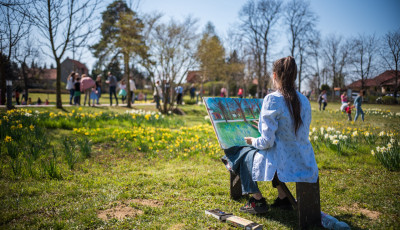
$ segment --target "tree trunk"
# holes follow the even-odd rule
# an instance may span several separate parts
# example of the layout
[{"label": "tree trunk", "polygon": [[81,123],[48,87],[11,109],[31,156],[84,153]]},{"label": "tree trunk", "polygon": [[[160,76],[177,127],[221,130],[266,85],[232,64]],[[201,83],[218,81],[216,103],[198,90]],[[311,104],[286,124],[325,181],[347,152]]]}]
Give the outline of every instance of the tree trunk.
[{"label": "tree trunk", "polygon": [[22,74],[24,79],[25,93],[25,99],[26,103],[28,100],[28,98],[29,94],[28,96],[29,91],[28,84],[28,78],[26,70],[26,65],[24,62],[22,65]]},{"label": "tree trunk", "polygon": [[1,93],[0,97],[1,99],[0,104],[3,105],[5,104],[6,98],[6,75],[5,71],[6,63],[3,61],[6,61],[2,58],[4,57],[0,57],[1,58],[0,63],[0,77]]},{"label": "tree trunk", "polygon": [[303,57],[301,53],[300,56],[300,62],[299,66],[298,79],[298,90],[301,94],[301,89],[302,73],[303,61]]},{"label": "tree trunk", "polygon": [[124,54],[124,60],[125,70],[124,70],[127,82],[126,84],[127,100],[127,107],[130,108],[131,108],[131,102],[132,98],[131,97],[129,77],[130,70],[129,69],[129,56],[128,54]]},{"label": "tree trunk", "polygon": [[57,73],[56,84],[56,107],[60,109],[62,109],[61,89],[61,66],[60,59],[56,59],[56,69]]},{"label": "tree trunk", "polygon": [[393,95],[396,102],[399,103],[399,100],[398,102],[396,97],[397,95],[399,86],[398,81],[398,71],[397,64],[396,62],[395,79],[395,84],[394,95]]}]

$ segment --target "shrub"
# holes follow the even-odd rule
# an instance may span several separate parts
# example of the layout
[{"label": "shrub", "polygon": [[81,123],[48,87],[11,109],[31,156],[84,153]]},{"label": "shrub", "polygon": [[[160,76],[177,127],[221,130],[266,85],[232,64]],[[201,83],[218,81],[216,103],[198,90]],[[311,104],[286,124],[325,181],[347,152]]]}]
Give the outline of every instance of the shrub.
[{"label": "shrub", "polygon": [[383,96],[382,99],[382,103],[385,104],[396,104],[396,101],[394,97],[390,96]]},{"label": "shrub", "polygon": [[376,102],[379,97],[378,96],[368,95],[370,96],[366,96],[366,101],[368,101],[368,103],[376,103]]}]

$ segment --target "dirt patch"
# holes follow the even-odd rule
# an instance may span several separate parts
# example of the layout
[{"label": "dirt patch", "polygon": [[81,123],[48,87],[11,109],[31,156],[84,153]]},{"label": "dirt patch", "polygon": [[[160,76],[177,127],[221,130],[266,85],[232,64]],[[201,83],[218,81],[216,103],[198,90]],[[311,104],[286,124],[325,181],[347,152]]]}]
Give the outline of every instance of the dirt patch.
[{"label": "dirt patch", "polygon": [[143,214],[143,211],[129,206],[129,204],[118,202],[116,206],[109,209],[105,210],[98,211],[97,215],[100,219],[104,220],[108,220],[114,218],[120,220],[121,220],[128,217],[135,217],[135,216]]},{"label": "dirt patch", "polygon": [[156,200],[142,199],[132,199],[134,200],[129,200],[130,203],[133,203],[145,206],[154,207],[160,207],[164,204],[162,203],[164,202]]},{"label": "dirt patch", "polygon": [[181,223],[177,224],[176,224],[168,228],[168,230],[177,230],[184,229],[185,225]]},{"label": "dirt patch", "polygon": [[377,220],[381,213],[376,211],[372,211],[364,208],[359,207],[357,203],[355,203],[350,207],[339,207],[340,210],[353,213],[360,213],[363,215],[364,215],[370,219],[375,220]]},{"label": "dirt patch", "polygon": [[99,218],[103,220],[108,220],[114,218],[120,220],[121,220],[128,217],[134,217],[138,215],[142,215],[144,213],[142,210],[131,207],[130,204],[134,203],[135,204],[152,207],[159,207],[163,205],[162,201],[155,200],[139,199],[131,199],[133,200],[128,200],[121,202],[114,202],[109,205],[110,206],[115,206],[106,210],[101,210],[97,212],[98,219]]}]

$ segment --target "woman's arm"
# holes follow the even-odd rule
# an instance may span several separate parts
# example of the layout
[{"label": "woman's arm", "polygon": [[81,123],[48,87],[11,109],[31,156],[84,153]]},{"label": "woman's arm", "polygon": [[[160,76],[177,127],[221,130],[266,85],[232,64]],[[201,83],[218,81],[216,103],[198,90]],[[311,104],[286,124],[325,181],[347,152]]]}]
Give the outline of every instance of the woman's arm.
[{"label": "woman's arm", "polygon": [[259,126],[259,130],[262,135],[258,138],[250,138],[246,137],[245,139],[246,143],[250,144],[259,149],[267,149],[272,147],[275,141],[275,133],[278,128],[279,106],[274,96],[267,96],[263,103],[263,104],[260,116]]}]

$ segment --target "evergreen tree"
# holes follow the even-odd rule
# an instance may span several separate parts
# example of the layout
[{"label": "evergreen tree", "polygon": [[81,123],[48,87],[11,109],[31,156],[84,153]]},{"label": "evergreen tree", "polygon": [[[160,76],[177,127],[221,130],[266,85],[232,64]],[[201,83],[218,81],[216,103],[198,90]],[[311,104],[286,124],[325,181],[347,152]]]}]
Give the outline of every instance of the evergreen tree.
[{"label": "evergreen tree", "polygon": [[[121,56],[123,61],[125,78],[129,78],[130,73],[129,66],[130,60],[133,56],[146,57],[148,49],[141,34],[144,27],[144,25],[135,12],[134,12],[128,7],[124,1],[116,0],[108,6],[106,11],[103,12],[103,22],[101,26],[101,32],[102,38],[98,43],[91,47],[95,56],[99,59],[97,65],[102,67],[110,57],[113,62],[112,65],[115,69],[115,64],[117,64],[118,57]],[[128,96],[127,100],[129,108],[131,106],[130,89],[129,81],[127,80],[127,86]],[[113,74],[117,76],[115,71]]]}]

